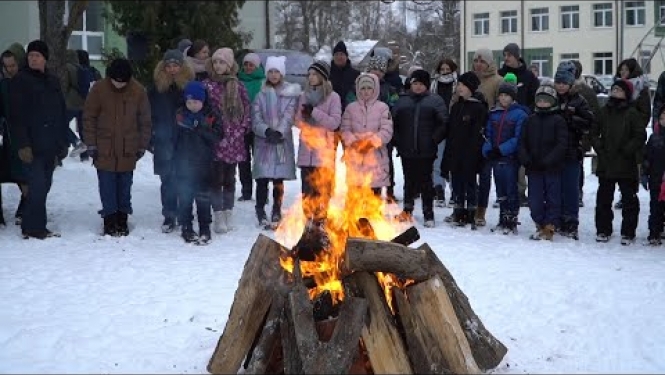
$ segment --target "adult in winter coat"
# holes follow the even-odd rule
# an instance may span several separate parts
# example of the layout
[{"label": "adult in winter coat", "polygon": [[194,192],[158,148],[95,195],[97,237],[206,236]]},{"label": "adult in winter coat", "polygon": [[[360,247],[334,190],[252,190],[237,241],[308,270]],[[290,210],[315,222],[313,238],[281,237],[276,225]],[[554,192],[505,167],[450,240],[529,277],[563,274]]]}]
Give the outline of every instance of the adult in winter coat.
[{"label": "adult in winter coat", "polygon": [[83,67],[84,69],[88,69],[91,74],[92,82],[97,82],[103,78],[101,74],[98,69],[93,66],[91,66],[90,61],[89,54],[86,50],[78,49],[76,51],[78,58],[79,65]]},{"label": "adult in winter coat", "polygon": [[[393,126],[392,117],[388,105],[378,99],[380,91],[380,85],[379,78],[373,74],[361,74],[355,81],[357,100],[349,105],[343,115],[341,129],[345,152],[344,158],[347,170],[347,183],[349,190],[363,188],[371,188],[377,196],[381,196],[381,188],[391,185],[388,171],[389,165],[389,155],[386,147],[393,135]],[[369,187],[366,180],[369,176]]]},{"label": "adult in winter coat", "polygon": [[[181,237],[188,243],[198,242],[203,245],[208,244],[211,239],[210,225],[212,221],[210,198],[208,191],[211,164],[213,160],[215,147],[222,135],[220,116],[209,104],[205,87],[200,81],[190,81],[183,89],[184,103],[178,110],[175,117],[176,125],[173,136],[173,167],[177,181],[177,187],[179,203],[178,219],[182,228]],[[196,203],[199,228],[199,234],[194,233],[192,222],[193,218],[193,203]]]},{"label": "adult in winter coat", "polygon": [[[320,205],[311,212],[312,206],[307,204],[303,206],[306,218],[312,218],[318,224],[322,223],[326,216],[329,201],[332,195],[334,183],[336,150],[335,133],[340,127],[342,114],[340,97],[333,89],[329,80],[330,66],[324,61],[316,61],[308,68],[308,80],[305,90],[300,96],[296,109],[295,124],[300,130],[300,134],[297,164],[301,171],[302,193],[306,201],[320,200]],[[313,179],[317,179],[317,184],[313,184]]]},{"label": "adult in winter coat", "polygon": [[421,193],[424,220],[427,227],[435,227],[435,221],[433,209],[434,192],[432,180],[432,170],[437,151],[437,145],[444,139],[448,122],[448,111],[442,98],[438,95],[430,92],[431,79],[429,73],[424,70],[418,70],[411,73],[410,84],[410,91],[401,97],[392,109],[394,128],[393,141],[401,158],[404,175],[404,197],[403,210],[399,218],[403,221],[412,221],[416,194]]},{"label": "adult in winter coat", "polygon": [[207,69],[210,77],[203,81],[207,88],[212,107],[221,114],[224,138],[218,143],[213,168],[212,190],[211,194],[215,225],[213,230],[217,233],[225,233],[233,229],[232,216],[235,197],[235,173],[237,164],[247,160],[247,155],[245,151],[245,136],[249,133],[251,125],[251,105],[246,88],[237,77],[239,68],[235,60],[233,50],[227,48],[217,49],[209,61]]},{"label": "adult in winter coat", "polygon": [[575,65],[569,61],[565,61],[558,65],[555,75],[554,84],[561,112],[568,126],[568,145],[564,167],[562,171],[562,215],[560,231],[563,235],[576,239],[578,238],[579,212],[579,177],[581,170],[581,163],[585,154],[583,141],[593,125],[594,115],[589,105],[575,88]]},{"label": "adult in winter coat", "polygon": [[209,65],[210,57],[210,49],[208,43],[203,40],[195,40],[190,47],[185,48],[185,60],[191,67],[195,74],[195,79],[198,81],[203,81],[209,77],[210,72],[207,66]]},{"label": "adult in winter coat", "polygon": [[[21,196],[19,204],[15,213],[16,224],[19,226],[22,218],[22,212],[25,205],[27,189],[26,176],[23,164],[18,156],[18,149],[9,125],[10,117],[10,84],[13,77],[16,76],[20,69],[24,69],[25,65],[25,51],[22,45],[14,42],[8,49],[4,51],[0,57],[0,61],[3,73],[0,83],[0,183],[13,183],[17,184],[21,192]],[[2,197],[2,189],[0,189],[0,226],[5,225],[5,221],[2,211],[3,206]]]},{"label": "adult in winter coat", "polygon": [[536,92],[534,114],[529,117],[525,123],[521,133],[519,149],[519,160],[526,170],[528,176],[529,206],[532,220],[535,222],[537,230],[530,238],[534,240],[553,240],[555,229],[559,224],[561,213],[561,172],[564,167],[566,151],[568,147],[568,127],[558,104],[558,96],[554,88],[548,85],[542,85]]},{"label": "adult in winter coat", "polygon": [[456,63],[450,59],[442,59],[437,65],[430,89],[431,93],[437,94],[442,97],[447,108],[450,108],[450,105],[456,86],[458,74],[458,68]]},{"label": "adult in winter coat", "polygon": [[633,86],[634,90],[631,97],[627,99],[633,104],[638,113],[645,128],[647,127],[652,115],[651,102],[651,98],[649,90],[649,80],[635,58],[629,58],[620,62],[614,79],[626,79],[630,81]]},{"label": "adult in winter coat", "polygon": [[663,231],[663,218],[665,214],[665,203],[662,199],[661,194],[665,172],[665,133],[662,131],[665,126],[665,106],[662,106],[657,112],[658,116],[658,122],[655,126],[661,128],[657,131],[654,131],[650,137],[645,148],[644,159],[642,166],[642,171],[641,182],[644,188],[650,192],[650,209],[648,221],[649,232],[648,241],[651,246],[661,245],[661,235]]},{"label": "adult in winter coat", "polygon": [[97,171],[102,209],[100,213],[103,218],[105,235],[124,236],[129,235],[128,216],[133,212],[131,202],[131,190],[136,163],[142,158],[150,143],[152,129],[150,104],[146,90],[138,81],[132,78],[133,72],[129,61],[125,59],[117,59],[112,62],[107,71],[108,76],[93,86],[85,103],[83,116],[84,128],[84,140]]},{"label": "adult in winter coat", "polygon": [[36,39],[27,45],[27,68],[21,71],[12,79],[10,89],[10,106],[9,129],[26,173],[28,193],[21,225],[23,236],[43,239],[57,235],[46,228],[46,199],[51,187],[53,173],[57,163],[66,156],[68,147],[67,138],[68,125],[66,115],[66,108],[64,96],[59,79],[48,71],[46,64],[49,57],[49,49],[45,42]]},{"label": "adult in winter coat", "polygon": [[185,64],[183,54],[178,50],[168,50],[155,68],[153,74],[153,85],[147,90],[151,109],[152,123],[152,135],[150,143],[150,149],[153,153],[154,173],[159,176],[161,181],[160,190],[163,217],[162,232],[169,233],[175,230],[178,213],[177,179],[175,175],[174,163],[174,139],[176,128],[176,111],[184,104],[183,93],[185,85],[194,78],[194,73],[187,63]]},{"label": "adult in winter coat", "polygon": [[[256,214],[259,225],[276,227],[281,220],[281,212],[284,193],[284,180],[296,180],[295,151],[292,129],[294,122],[296,104],[301,93],[300,85],[283,81],[286,74],[286,56],[269,56],[266,61],[266,68],[268,72],[268,77],[252,105],[252,127],[255,134],[254,149],[254,162],[252,173],[257,185],[256,196]],[[273,189],[273,204],[269,222],[265,210],[265,206],[268,199],[268,186],[271,181]]]},{"label": "adult in winter coat", "polygon": [[[243,58],[243,65],[238,74],[238,78],[245,87],[248,93],[250,104],[253,103],[266,80],[266,73],[261,63],[260,57],[255,53],[246,53]],[[252,149],[255,138],[254,132],[250,130],[245,137],[244,141],[245,143],[246,160],[238,163],[238,169],[241,186],[241,195],[238,200],[241,201],[248,201],[252,200],[253,192],[252,163]]]},{"label": "adult in winter coat", "polygon": [[445,134],[446,144],[441,170],[443,176],[451,175],[455,204],[451,220],[458,225],[470,224],[475,225],[475,212],[477,208],[477,187],[476,177],[483,167],[482,145],[484,140],[483,133],[487,120],[488,113],[487,106],[482,95],[478,93],[480,81],[474,72],[466,72],[459,77],[457,87],[458,99],[451,109],[447,130]]},{"label": "adult in winter coat", "polygon": [[504,76],[508,73],[513,73],[517,78],[518,93],[517,98],[517,102],[533,110],[536,91],[540,85],[538,77],[533,74],[526,64],[524,60],[521,56],[520,49],[518,45],[514,43],[509,43],[503,48],[504,64],[498,72],[499,75]]},{"label": "adult in winter coat", "polygon": [[330,81],[334,90],[340,97],[342,104],[342,112],[346,109],[347,105],[356,100],[356,90],[354,86],[356,79],[360,74],[360,72],[352,67],[348,52],[347,47],[343,41],[339,41],[333,49],[333,59],[331,63],[330,76]]},{"label": "adult in winter coat", "polygon": [[[75,50],[66,50],[66,72],[63,77],[63,88],[67,108],[68,120],[76,119],[76,127],[79,134],[78,138],[71,130],[69,133],[70,144],[75,147],[70,156],[81,156],[81,161],[86,160],[88,154],[84,154],[86,150],[85,144],[80,140],[82,129],[82,116],[83,106],[88,92],[82,92],[81,87],[86,82],[80,82],[81,76],[78,72],[82,69],[79,63],[78,56]],[[89,83],[85,86],[89,88]]]},{"label": "adult in winter coat", "polygon": [[598,242],[607,242],[612,233],[612,222],[613,218],[612,203],[614,195],[615,186],[618,185],[623,197],[621,236],[622,244],[627,245],[635,241],[639,212],[639,203],[637,192],[638,167],[635,162],[637,155],[642,155],[642,151],[646,137],[646,130],[637,109],[630,102],[633,89],[632,83],[624,78],[613,83],[609,100],[601,110],[592,132],[593,146],[598,154],[598,165],[596,171],[599,181],[596,203],[595,222]]},{"label": "adult in winter coat", "polygon": [[385,58],[387,62],[387,67],[385,73],[384,79],[397,89],[398,94],[405,91],[405,86],[400,75],[399,49],[397,45],[391,48],[383,47],[375,48],[372,52],[372,57],[377,56],[381,56]]}]

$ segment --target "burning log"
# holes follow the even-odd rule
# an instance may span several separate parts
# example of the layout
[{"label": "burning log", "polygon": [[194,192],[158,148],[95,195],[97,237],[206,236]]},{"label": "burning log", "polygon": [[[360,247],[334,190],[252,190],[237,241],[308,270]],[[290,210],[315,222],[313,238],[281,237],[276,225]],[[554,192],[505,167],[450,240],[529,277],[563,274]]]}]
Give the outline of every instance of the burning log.
[{"label": "burning log", "polygon": [[346,243],[345,258],[345,267],[348,271],[359,272],[359,271],[392,273],[398,276],[416,281],[422,281],[428,279],[430,275],[429,268],[429,260],[426,252],[422,250],[409,248],[400,244],[389,242],[373,240],[353,238],[349,238]]}]

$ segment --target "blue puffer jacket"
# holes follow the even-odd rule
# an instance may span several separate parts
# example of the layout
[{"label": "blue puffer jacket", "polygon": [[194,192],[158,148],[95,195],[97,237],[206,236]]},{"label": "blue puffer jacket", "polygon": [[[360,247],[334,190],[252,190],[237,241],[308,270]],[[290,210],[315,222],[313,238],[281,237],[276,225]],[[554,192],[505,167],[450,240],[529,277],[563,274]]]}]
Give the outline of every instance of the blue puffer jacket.
[{"label": "blue puffer jacket", "polygon": [[513,103],[508,109],[504,109],[498,106],[492,109],[490,112],[485,130],[486,139],[482,147],[483,156],[487,157],[488,153],[495,147],[498,147],[501,152],[503,158],[516,158],[519,147],[519,143],[522,127],[529,115],[530,110],[526,107],[517,103]]}]

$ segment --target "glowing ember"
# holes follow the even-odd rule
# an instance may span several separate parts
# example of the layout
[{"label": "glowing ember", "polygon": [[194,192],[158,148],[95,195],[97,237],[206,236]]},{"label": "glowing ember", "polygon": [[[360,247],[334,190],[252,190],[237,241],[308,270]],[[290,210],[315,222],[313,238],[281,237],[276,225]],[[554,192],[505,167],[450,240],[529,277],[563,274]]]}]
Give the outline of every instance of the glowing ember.
[{"label": "glowing ember", "polygon": [[[300,261],[303,278],[312,278],[316,284],[315,288],[310,289],[310,298],[313,299],[322,292],[330,291],[334,305],[344,299],[341,264],[343,260],[347,237],[375,239],[388,241],[400,234],[404,228],[403,224],[388,218],[392,218],[399,212],[397,208],[391,210],[380,197],[375,195],[371,188],[372,176],[349,170],[340,162],[333,177],[331,169],[321,169],[312,176],[311,183],[317,187],[327,186],[328,181],[336,177],[335,190],[328,206],[324,230],[329,240],[329,247],[324,251],[318,253],[314,261]],[[326,198],[325,194],[320,197],[300,197],[292,207],[288,210],[276,231],[276,239],[286,247],[291,248],[299,241],[310,217],[324,207]],[[391,299],[390,288],[394,286],[405,286],[393,275],[385,275],[377,274],[390,305]],[[318,133],[309,130],[304,124],[301,128],[301,134],[304,141],[314,146],[319,142]],[[280,261],[282,267],[292,274],[294,263],[292,257],[284,257]],[[356,156],[364,158],[362,162],[366,165],[377,162],[370,154]],[[357,187],[348,190],[347,181]],[[358,153],[346,153],[343,158],[347,158]]]}]

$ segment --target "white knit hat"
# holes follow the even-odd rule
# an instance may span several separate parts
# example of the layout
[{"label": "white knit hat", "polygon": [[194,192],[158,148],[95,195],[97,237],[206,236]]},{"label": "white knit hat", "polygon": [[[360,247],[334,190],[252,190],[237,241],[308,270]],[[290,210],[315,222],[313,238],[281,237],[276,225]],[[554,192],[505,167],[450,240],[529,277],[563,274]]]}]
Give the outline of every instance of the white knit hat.
[{"label": "white knit hat", "polygon": [[265,69],[266,73],[270,71],[272,69],[274,69],[278,71],[284,76],[286,75],[286,71],[285,66],[286,57],[284,56],[271,56],[267,57]]}]

